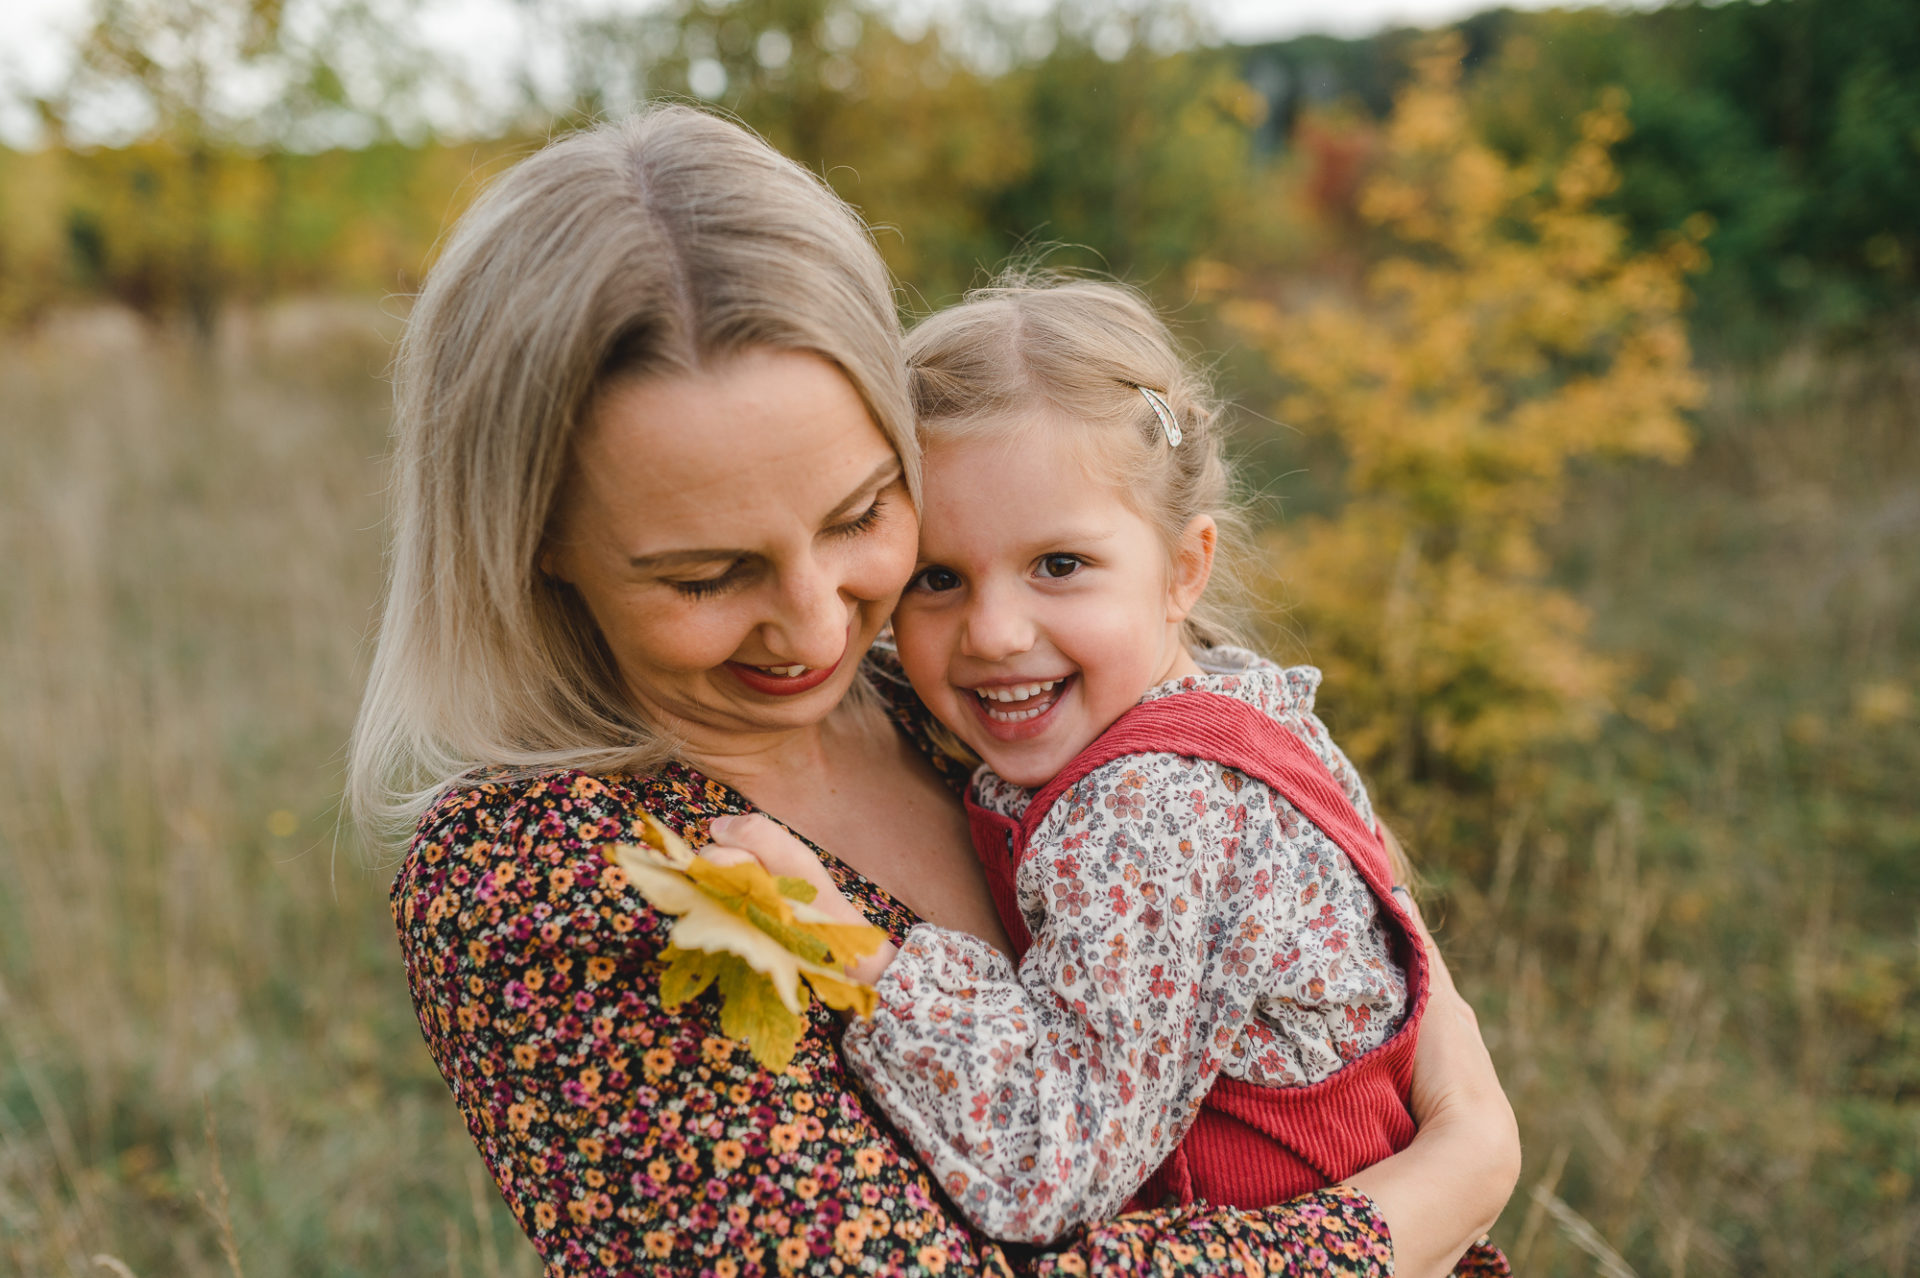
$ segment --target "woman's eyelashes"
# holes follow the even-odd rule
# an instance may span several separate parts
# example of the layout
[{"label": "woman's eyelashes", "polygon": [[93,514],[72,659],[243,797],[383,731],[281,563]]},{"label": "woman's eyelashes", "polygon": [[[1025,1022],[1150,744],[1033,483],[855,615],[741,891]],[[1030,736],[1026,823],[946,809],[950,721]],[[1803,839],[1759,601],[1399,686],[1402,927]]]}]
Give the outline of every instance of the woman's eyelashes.
[{"label": "woman's eyelashes", "polygon": [[670,585],[675,591],[688,598],[697,599],[712,597],[738,585],[744,578],[741,564],[737,561],[724,572],[712,578],[688,580],[667,580],[666,584]]},{"label": "woman's eyelashes", "polygon": [[887,498],[883,493],[876,497],[871,505],[864,513],[849,521],[832,527],[827,530],[831,535],[842,537],[856,536],[870,530],[882,521]]},{"label": "woman's eyelashes", "polygon": [[[742,558],[729,565],[725,571],[713,577],[687,580],[665,579],[665,583],[683,596],[692,599],[708,598],[743,584],[751,574],[748,558]],[[854,537],[871,530],[883,520],[888,498],[882,493],[876,497],[867,510],[853,519],[825,528],[822,533],[833,538]]]}]

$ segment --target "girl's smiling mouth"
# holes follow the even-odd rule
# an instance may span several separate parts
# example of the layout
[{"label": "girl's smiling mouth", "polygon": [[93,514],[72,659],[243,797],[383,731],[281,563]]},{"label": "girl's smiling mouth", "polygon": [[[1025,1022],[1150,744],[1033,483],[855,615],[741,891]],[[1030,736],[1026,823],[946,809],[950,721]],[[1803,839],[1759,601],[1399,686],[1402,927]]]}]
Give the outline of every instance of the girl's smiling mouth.
[{"label": "girl's smiling mouth", "polygon": [[967,700],[991,735],[1002,740],[1026,739],[1042,731],[1049,714],[1071,690],[1077,676],[1069,674],[1046,680],[1006,681],[963,689]]}]

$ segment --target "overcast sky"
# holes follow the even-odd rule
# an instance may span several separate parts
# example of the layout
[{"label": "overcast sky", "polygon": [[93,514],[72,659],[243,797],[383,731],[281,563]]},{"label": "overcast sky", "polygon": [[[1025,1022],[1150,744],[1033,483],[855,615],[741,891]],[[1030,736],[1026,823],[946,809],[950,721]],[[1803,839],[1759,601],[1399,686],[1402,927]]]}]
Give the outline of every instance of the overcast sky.
[{"label": "overcast sky", "polygon": [[[1432,26],[1493,6],[1501,0],[1199,0],[1198,8],[1210,12],[1222,36],[1235,41],[1270,39],[1308,33],[1360,36],[1395,25]],[[0,143],[31,146],[36,132],[30,116],[18,108],[18,90],[45,93],[61,80],[71,46],[92,8],[88,0],[0,0]],[[427,37],[454,61],[482,74],[513,52],[515,27],[528,10],[522,0],[427,0],[423,7]],[[892,0],[895,11],[925,15],[954,7],[954,0]],[[997,8],[1014,11],[1045,9],[1045,0],[994,0]],[[1556,0],[1503,0],[1510,7],[1533,9],[1555,7]],[[604,0],[611,7],[643,7],[647,0]],[[1651,0],[1609,0],[1613,3],[1647,3]]]}]

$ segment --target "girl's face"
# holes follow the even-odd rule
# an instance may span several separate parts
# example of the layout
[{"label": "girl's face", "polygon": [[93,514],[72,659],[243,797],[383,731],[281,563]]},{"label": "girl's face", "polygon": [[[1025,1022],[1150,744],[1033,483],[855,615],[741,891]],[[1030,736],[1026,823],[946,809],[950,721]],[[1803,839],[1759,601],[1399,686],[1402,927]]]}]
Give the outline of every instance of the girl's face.
[{"label": "girl's face", "polygon": [[1171,557],[1159,533],[1104,480],[1091,480],[1063,425],[1041,417],[985,438],[936,444],[927,454],[918,568],[895,613],[894,628],[906,672],[926,706],[1001,776],[1019,785],[1036,786],[1050,779],[1159,681],[1198,672],[1181,639],[1182,622],[1205,586],[1215,536],[1211,519],[1196,518]]},{"label": "girl's face", "polygon": [[701,373],[615,384],[600,394],[582,431],[542,569],[574,585],[592,612],[634,700],[653,722],[684,737],[696,756],[716,757],[752,749],[756,737],[817,723],[840,701],[911,572],[917,525],[897,456],[848,379],[830,362],[810,354],[753,348]]}]

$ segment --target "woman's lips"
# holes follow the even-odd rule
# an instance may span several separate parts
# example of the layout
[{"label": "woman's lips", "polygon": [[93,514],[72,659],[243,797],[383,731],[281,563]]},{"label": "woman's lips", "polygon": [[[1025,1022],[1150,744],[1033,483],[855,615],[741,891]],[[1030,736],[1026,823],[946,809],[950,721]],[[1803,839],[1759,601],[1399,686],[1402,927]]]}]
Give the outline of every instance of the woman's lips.
[{"label": "woman's lips", "polygon": [[813,668],[802,668],[802,673],[795,675],[772,672],[793,667],[765,668],[730,660],[724,664],[751,691],[770,696],[790,696],[805,692],[819,686],[831,678],[838,668],[839,660],[829,667]]},{"label": "woman's lips", "polygon": [[1039,680],[1024,684],[966,690],[965,698],[985,731],[997,740],[1009,742],[1031,739],[1048,729],[1053,713],[1073,688],[1075,676],[1069,675],[1053,680]]}]

